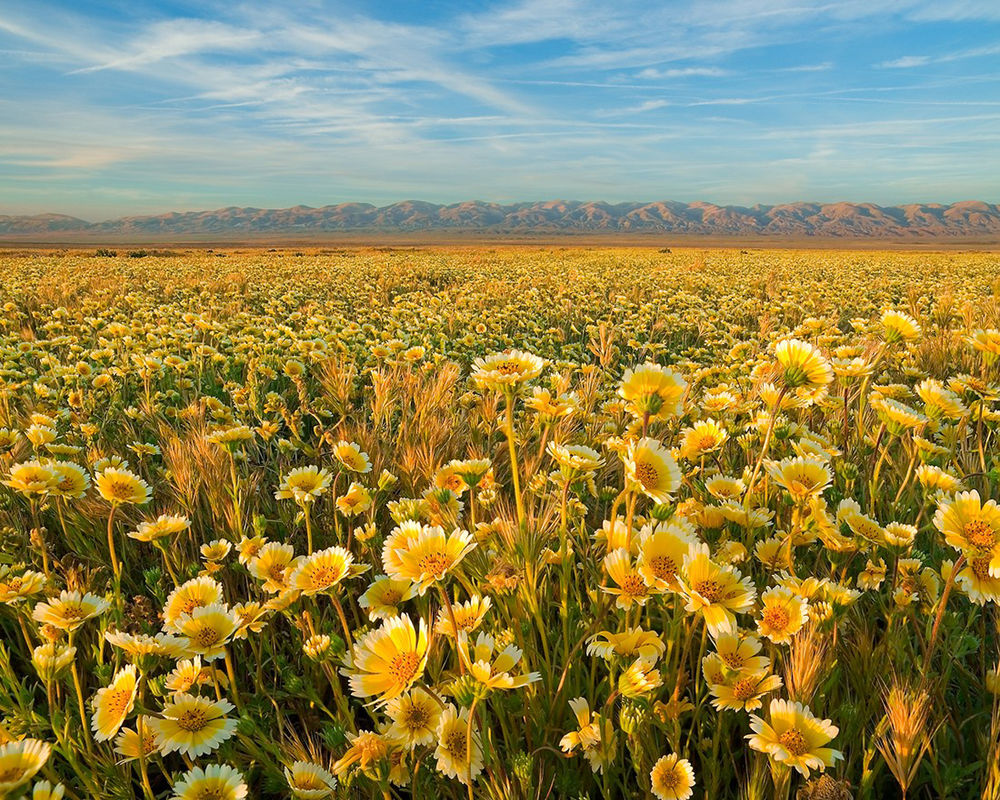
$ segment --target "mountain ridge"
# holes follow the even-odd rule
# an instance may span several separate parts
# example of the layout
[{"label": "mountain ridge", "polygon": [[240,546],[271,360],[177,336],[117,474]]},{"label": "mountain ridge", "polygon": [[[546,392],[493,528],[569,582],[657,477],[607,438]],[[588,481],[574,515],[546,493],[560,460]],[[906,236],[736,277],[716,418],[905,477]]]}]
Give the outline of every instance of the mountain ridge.
[{"label": "mountain ridge", "polygon": [[700,201],[688,203],[669,201],[609,203],[601,201],[574,201],[556,200],[503,204],[472,200],[450,205],[408,200],[380,207],[368,203],[352,202],[316,207],[301,205],[279,209],[230,206],[206,211],[177,211],[154,215],[131,215],[94,223],[64,214],[0,215],[0,235],[26,236],[44,234],[125,235],[314,234],[342,232],[403,233],[433,232],[508,235],[579,233],[668,234],[697,236],[907,239],[956,238],[975,236],[1000,236],[1000,205],[972,200],[953,203],[916,203],[894,206],[844,202],[832,203],[800,202],[772,205],[721,205]]}]

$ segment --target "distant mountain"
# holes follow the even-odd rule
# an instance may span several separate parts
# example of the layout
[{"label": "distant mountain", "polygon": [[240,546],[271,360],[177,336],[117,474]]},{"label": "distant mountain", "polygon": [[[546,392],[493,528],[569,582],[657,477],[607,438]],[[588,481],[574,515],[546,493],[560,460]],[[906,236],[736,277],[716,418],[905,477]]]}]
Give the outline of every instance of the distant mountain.
[{"label": "distant mountain", "polygon": [[527,202],[505,205],[476,201],[442,205],[418,201],[407,201],[379,207],[364,203],[346,203],[316,208],[300,205],[285,210],[231,207],[210,211],[177,212],[146,216],[131,216],[95,223],[64,215],[0,216],[0,234],[29,239],[33,235],[82,235],[86,238],[116,237],[239,236],[253,234],[393,233],[438,232],[508,235],[616,233],[736,237],[891,239],[1000,237],[1000,206],[972,200],[950,204],[917,204],[883,207],[868,203],[795,203],[780,205],[720,206],[704,202],[617,203],[566,201]]}]

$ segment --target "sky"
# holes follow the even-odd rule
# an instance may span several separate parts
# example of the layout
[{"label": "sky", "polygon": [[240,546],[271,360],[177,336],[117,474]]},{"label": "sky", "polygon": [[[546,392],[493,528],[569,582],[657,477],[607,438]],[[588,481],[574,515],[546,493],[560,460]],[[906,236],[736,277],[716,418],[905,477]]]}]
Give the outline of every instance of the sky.
[{"label": "sky", "polygon": [[802,201],[899,203],[1000,199],[1000,0],[418,0],[253,2],[111,0],[5,0],[0,5],[0,213],[66,213],[93,221],[124,215],[238,206],[274,208],[358,201],[383,205],[409,198],[444,203],[475,199],[498,202],[560,199],[622,201],[678,200],[744,205]]}]

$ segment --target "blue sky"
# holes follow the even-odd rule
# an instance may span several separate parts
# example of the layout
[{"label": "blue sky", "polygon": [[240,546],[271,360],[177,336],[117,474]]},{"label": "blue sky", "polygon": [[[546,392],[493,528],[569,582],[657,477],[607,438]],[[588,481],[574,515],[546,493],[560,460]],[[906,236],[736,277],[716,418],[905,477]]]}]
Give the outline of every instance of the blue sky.
[{"label": "blue sky", "polygon": [[357,2],[189,2],[8,0],[0,5],[0,213],[62,212],[94,220],[120,215],[239,205],[277,207],[345,202],[578,199],[707,201],[729,204],[852,200],[885,204],[972,199],[1000,202],[1000,0],[552,0]]}]

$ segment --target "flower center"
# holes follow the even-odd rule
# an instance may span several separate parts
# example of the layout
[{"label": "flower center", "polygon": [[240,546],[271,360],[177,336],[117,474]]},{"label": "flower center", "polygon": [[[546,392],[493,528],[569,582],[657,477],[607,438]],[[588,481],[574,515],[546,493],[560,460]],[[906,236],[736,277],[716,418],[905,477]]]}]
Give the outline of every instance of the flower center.
[{"label": "flower center", "polygon": [[720,599],[723,587],[719,581],[708,579],[696,583],[693,588],[701,596],[710,603],[714,603]]},{"label": "flower center", "polygon": [[802,755],[808,751],[808,743],[802,734],[796,728],[790,728],[779,735],[779,742],[794,758]]},{"label": "flower center", "polygon": [[493,370],[503,375],[515,375],[521,373],[521,368],[519,362],[512,360],[505,360],[496,363],[493,368]]},{"label": "flower center", "polygon": [[421,572],[441,577],[450,567],[452,563],[452,559],[444,552],[436,551],[425,555],[418,563]]},{"label": "flower center", "polygon": [[625,594],[637,597],[641,597],[647,595],[647,588],[645,584],[639,576],[634,574],[629,574],[624,580],[622,584],[622,590]]},{"label": "flower center", "polygon": [[736,651],[729,653],[720,653],[719,656],[726,665],[732,669],[737,670],[742,668],[745,663],[745,659]]},{"label": "flower center", "polygon": [[767,607],[763,613],[763,622],[772,629],[783,630],[787,627],[790,621],[790,616],[787,610],[782,607]]},{"label": "flower center", "polygon": [[649,561],[650,569],[656,577],[662,580],[670,580],[675,577],[677,570],[677,565],[675,561],[667,556],[656,556]]},{"label": "flower center", "polygon": [[732,689],[734,697],[742,702],[751,699],[756,695],[757,685],[757,681],[751,677],[746,677],[739,680],[734,684]]},{"label": "flower center", "polygon": [[190,732],[196,732],[205,728],[208,722],[208,716],[201,708],[193,708],[184,712],[176,721],[177,726],[183,730]]},{"label": "flower center", "polygon": [[452,729],[445,737],[445,744],[446,748],[454,758],[464,761],[467,759],[466,738],[467,730],[463,727]]},{"label": "flower center", "polygon": [[213,628],[209,627],[202,627],[195,635],[196,642],[202,647],[210,647],[218,642],[221,638],[219,632]]},{"label": "flower center", "polygon": [[716,446],[716,438],[711,434],[704,434],[696,440],[695,445],[696,449],[701,450],[710,450]]},{"label": "flower center", "polygon": [[992,548],[996,540],[996,533],[990,525],[984,520],[975,520],[968,523],[964,526],[964,533],[971,546],[977,549],[987,549]]},{"label": "flower center", "polygon": [[985,581],[990,578],[989,569],[990,559],[989,555],[984,557],[974,558],[970,561],[970,566],[973,572],[980,581]]},{"label": "flower center", "polygon": [[655,488],[659,480],[659,473],[655,466],[647,462],[638,462],[635,467],[635,474],[637,479],[644,489]]},{"label": "flower center", "polygon": [[413,730],[418,730],[426,727],[429,719],[429,713],[425,707],[417,705],[410,705],[407,711],[404,720],[407,727]]},{"label": "flower center", "polygon": [[337,582],[341,577],[343,573],[342,569],[329,566],[317,566],[311,571],[310,580],[311,584],[316,587],[329,586]]},{"label": "flower center", "polygon": [[415,674],[419,663],[419,658],[415,652],[407,652],[396,655],[391,661],[388,670],[391,675],[401,684],[408,684]]}]

